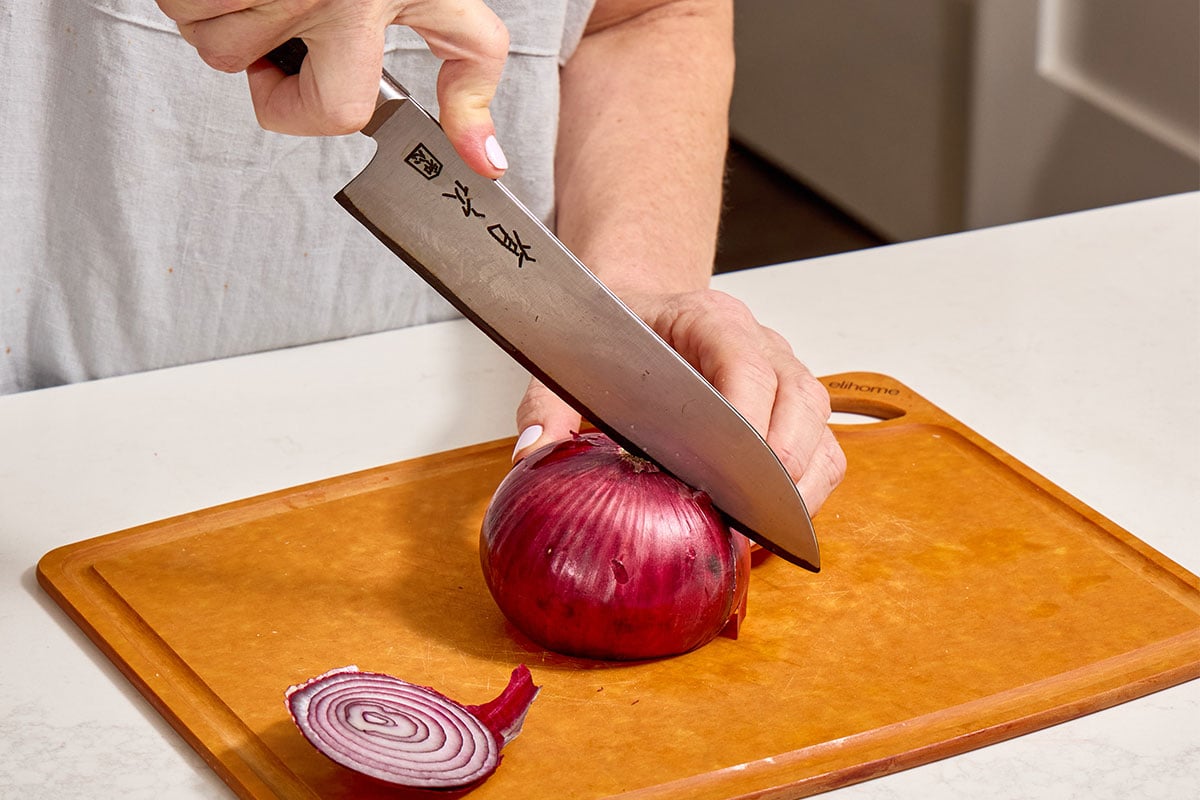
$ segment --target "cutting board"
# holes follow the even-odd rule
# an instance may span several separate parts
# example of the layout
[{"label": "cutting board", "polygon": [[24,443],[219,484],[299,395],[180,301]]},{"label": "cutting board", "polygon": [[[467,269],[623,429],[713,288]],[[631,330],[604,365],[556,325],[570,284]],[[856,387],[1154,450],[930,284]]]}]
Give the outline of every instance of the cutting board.
[{"label": "cutting board", "polygon": [[286,715],[284,689],[328,669],[350,664],[432,686],[468,705],[493,698],[517,663],[527,663],[542,689],[520,737],[507,748],[498,772],[470,793],[472,798],[788,798],[805,796],[976,748],[1122,702],[1200,675],[1200,580],[1022,465],[893,378],[857,372],[826,378],[836,409],[880,418],[871,424],[836,426],[849,463],[847,478],[816,518],[824,569],[816,575],[769,556],[753,566],[747,618],[737,639],[720,638],[689,655],[626,665],[578,660],[542,651],[508,625],[487,593],[478,562],[478,530],[490,495],[508,469],[513,440],[481,444],[257,497],[73,544],[46,554],[37,571],[43,587],[241,797],[405,798],[334,765],[305,743]]}]

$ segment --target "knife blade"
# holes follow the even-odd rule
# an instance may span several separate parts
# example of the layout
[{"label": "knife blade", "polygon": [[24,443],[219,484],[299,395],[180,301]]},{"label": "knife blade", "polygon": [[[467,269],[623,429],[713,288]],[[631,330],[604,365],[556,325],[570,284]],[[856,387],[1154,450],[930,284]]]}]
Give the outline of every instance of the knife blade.
[{"label": "knife blade", "polygon": [[[816,534],[800,493],[777,457],[761,436],[711,384],[591,273],[502,183],[479,176],[461,160],[435,119],[384,71],[375,115],[362,132],[376,140],[377,151],[366,167],[335,196],[339,203],[478,328],[575,410],[630,451],[647,458],[692,487],[704,491],[735,528],[780,557],[815,572],[821,567]],[[303,43],[294,39],[267,57],[287,72],[297,73],[305,52]]]}]

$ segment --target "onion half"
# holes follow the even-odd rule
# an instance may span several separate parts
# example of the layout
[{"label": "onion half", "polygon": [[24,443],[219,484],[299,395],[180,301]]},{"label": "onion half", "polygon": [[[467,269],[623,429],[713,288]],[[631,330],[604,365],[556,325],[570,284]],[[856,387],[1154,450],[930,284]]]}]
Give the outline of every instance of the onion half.
[{"label": "onion half", "polygon": [[516,628],[543,647],[567,655],[610,660],[646,659],[678,654],[702,646],[744,615],[750,565],[748,540],[730,529],[707,495],[693,489],[644,459],[632,455],[601,433],[587,433],[540,448],[517,465],[500,484],[487,509],[481,531],[480,558],[486,582],[501,611]]},{"label": "onion half", "polygon": [[355,665],[335,669],[288,689],[285,697],[289,712],[303,735],[316,749],[340,765],[386,783],[408,787],[432,789],[460,788],[481,781],[497,769],[501,749],[517,736],[538,690],[529,671],[523,664],[514,670],[507,687],[495,700],[479,706],[464,706],[427,687],[418,686],[386,674],[359,671]]}]

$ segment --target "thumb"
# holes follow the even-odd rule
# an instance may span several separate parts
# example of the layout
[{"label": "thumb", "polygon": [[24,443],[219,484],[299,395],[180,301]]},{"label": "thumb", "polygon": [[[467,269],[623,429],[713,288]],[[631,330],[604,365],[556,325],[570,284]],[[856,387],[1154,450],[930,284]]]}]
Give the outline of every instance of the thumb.
[{"label": "thumb", "polygon": [[518,462],[542,445],[568,438],[580,428],[581,416],[536,379],[532,379],[518,407],[516,417],[518,429],[520,433],[513,455],[513,463]]},{"label": "thumb", "polygon": [[456,15],[431,17],[424,9],[400,15],[395,21],[408,25],[424,38],[432,54],[443,61],[438,77],[437,87],[439,122],[464,161],[479,174],[489,178],[499,178],[508,167],[507,160],[496,138],[490,107],[507,58],[509,42],[508,32],[500,18],[481,0],[467,0]]}]

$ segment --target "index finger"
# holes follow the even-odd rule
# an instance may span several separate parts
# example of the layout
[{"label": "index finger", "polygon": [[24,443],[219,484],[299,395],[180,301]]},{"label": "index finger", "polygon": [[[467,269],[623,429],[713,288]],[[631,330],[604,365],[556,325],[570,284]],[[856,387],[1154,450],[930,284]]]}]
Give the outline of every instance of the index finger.
[{"label": "index finger", "polygon": [[360,31],[353,35],[325,34],[305,39],[309,51],[297,75],[288,76],[264,61],[257,62],[247,70],[250,91],[259,125],[265,129],[293,135],[338,135],[356,132],[366,125],[374,112],[382,68],[383,32]]}]

